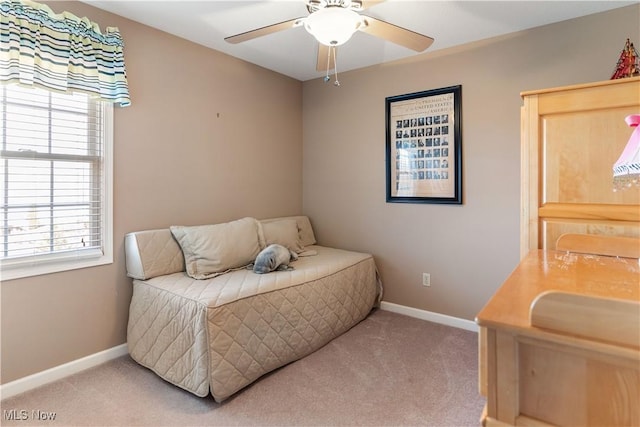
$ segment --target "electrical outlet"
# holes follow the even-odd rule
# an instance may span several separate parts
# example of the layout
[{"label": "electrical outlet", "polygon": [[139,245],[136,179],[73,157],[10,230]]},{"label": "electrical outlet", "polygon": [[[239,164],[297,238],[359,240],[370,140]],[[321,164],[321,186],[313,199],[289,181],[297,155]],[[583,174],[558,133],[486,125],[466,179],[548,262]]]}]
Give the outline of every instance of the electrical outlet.
[{"label": "electrical outlet", "polygon": [[430,287],[430,274],[428,273],[423,273],[422,280],[422,282],[423,286]]}]

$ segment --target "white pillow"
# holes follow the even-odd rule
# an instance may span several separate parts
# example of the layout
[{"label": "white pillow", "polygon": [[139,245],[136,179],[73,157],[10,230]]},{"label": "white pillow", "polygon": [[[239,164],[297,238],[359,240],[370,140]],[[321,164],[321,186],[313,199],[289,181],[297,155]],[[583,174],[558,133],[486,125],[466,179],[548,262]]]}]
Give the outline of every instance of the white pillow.
[{"label": "white pillow", "polygon": [[301,243],[299,236],[299,232],[297,222],[295,219],[282,219],[266,222],[262,222],[262,227],[265,244],[267,246],[271,244],[278,244],[284,246],[297,253],[304,251],[304,248]]},{"label": "white pillow", "polygon": [[189,276],[198,279],[205,279],[217,276],[232,269],[245,266],[254,261],[264,244],[260,232],[260,223],[254,218],[248,217],[226,223],[212,225],[192,226],[170,226],[171,232],[179,244],[184,255],[186,271]]}]

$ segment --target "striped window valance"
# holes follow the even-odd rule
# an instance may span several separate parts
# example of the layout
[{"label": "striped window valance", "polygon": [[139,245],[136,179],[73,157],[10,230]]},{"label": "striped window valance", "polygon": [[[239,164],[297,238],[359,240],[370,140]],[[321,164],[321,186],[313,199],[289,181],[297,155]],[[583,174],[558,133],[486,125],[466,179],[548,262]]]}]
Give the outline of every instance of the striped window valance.
[{"label": "striped window valance", "polygon": [[26,86],[34,86],[67,93],[76,91],[83,92],[108,102],[127,107],[130,103],[123,52],[124,43],[117,28],[109,26],[103,34],[98,25],[85,18],[80,18],[68,12],[55,14],[48,6],[27,0],[1,0],[0,8],[0,83],[16,83]]}]

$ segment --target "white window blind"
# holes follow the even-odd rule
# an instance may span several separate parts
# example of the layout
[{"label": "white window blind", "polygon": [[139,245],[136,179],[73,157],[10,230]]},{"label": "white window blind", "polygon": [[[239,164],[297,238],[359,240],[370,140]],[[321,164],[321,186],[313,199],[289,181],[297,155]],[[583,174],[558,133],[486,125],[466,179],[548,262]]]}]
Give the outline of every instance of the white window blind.
[{"label": "white window blind", "polygon": [[0,87],[1,102],[0,109],[1,142],[0,163],[0,257],[3,280],[15,268],[29,268],[30,272],[21,271],[19,277],[86,266],[90,259],[110,257],[110,199],[108,195],[110,172],[106,156],[110,154],[105,128],[106,112],[112,108],[81,93],[65,94],[11,85]]}]

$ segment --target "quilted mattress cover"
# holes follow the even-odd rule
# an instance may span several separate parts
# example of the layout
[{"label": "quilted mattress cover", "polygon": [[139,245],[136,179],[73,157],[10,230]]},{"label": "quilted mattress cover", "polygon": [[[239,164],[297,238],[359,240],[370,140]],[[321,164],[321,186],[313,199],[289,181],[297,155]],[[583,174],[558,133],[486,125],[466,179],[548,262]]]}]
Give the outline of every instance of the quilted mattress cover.
[{"label": "quilted mattress cover", "polygon": [[306,250],[316,251],[318,255],[303,257],[292,263],[294,270],[258,275],[247,269],[238,270],[207,280],[195,280],[181,272],[154,277],[146,280],[134,279],[128,331],[129,352],[133,359],[152,370],[166,380],[198,396],[206,396],[210,391],[216,401],[220,402],[267,373],[313,352],[361,321],[379,301],[381,287],[373,257],[367,254],[313,245]]}]

